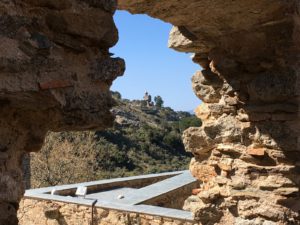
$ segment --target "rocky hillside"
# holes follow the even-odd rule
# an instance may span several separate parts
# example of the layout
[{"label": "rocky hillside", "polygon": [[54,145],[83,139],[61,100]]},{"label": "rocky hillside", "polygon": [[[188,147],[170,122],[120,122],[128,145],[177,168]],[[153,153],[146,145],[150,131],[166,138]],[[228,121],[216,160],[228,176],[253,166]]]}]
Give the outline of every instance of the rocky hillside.
[{"label": "rocky hillside", "polygon": [[99,179],[161,172],[187,169],[191,158],[190,154],[185,152],[183,144],[181,140],[182,131],[191,126],[199,126],[202,122],[188,112],[176,112],[170,108],[166,107],[145,106],[144,102],[139,100],[133,101],[121,99],[119,93],[114,93],[117,105],[112,111],[117,116],[113,128],[103,131],[69,132],[49,133],[46,139],[43,149],[38,153],[32,153],[30,157],[30,173],[27,173],[31,188],[88,181]]}]

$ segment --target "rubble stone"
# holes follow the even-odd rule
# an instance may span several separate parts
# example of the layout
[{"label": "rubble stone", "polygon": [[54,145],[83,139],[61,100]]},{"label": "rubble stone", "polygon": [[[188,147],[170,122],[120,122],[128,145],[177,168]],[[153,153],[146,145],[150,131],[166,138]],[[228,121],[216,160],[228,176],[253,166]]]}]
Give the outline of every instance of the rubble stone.
[{"label": "rubble stone", "polygon": [[[192,79],[194,93],[204,102],[196,110],[196,115],[204,121],[201,128],[190,128],[184,132],[183,137],[186,150],[195,154],[190,166],[191,173],[203,182],[197,201],[187,201],[185,207],[194,212],[196,218],[203,224],[275,224],[299,224],[300,218],[299,210],[295,210],[295,202],[299,197],[299,167],[295,163],[300,161],[299,122],[299,92],[300,88],[299,63],[299,18],[297,1],[263,0],[222,1],[196,0],[179,1],[175,0],[151,1],[142,0],[134,1],[123,0],[119,4],[119,8],[127,10],[132,13],[144,13],[171,23],[175,26],[170,36],[170,46],[176,50],[194,53],[193,60],[205,69],[197,72]],[[220,194],[210,198],[209,191],[217,190],[221,185]]]}]

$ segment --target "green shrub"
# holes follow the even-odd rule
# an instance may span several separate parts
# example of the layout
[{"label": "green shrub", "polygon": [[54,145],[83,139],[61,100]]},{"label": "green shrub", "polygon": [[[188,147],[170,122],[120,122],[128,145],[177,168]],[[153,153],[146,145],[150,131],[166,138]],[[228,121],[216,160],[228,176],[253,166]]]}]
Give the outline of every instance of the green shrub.
[{"label": "green shrub", "polygon": [[200,127],[202,125],[202,121],[198,118],[196,116],[192,116],[190,117],[186,117],[180,120],[179,123],[179,127],[180,131],[183,131],[189,128],[190,127]]}]

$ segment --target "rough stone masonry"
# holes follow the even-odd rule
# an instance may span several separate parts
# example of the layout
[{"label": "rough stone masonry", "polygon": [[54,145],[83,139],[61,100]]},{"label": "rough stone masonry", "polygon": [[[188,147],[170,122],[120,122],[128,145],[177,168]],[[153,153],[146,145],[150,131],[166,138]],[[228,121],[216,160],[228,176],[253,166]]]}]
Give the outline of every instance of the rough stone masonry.
[{"label": "rough stone masonry", "polygon": [[90,1],[86,0],[0,0],[0,7],[0,225],[14,225],[18,223],[16,215],[21,197],[24,191],[22,179],[22,157],[29,152],[37,151],[41,148],[46,132],[51,131],[102,129],[110,126],[114,118],[109,111],[114,103],[111,97],[109,89],[113,81],[117,76],[122,75],[125,67],[124,61],[119,58],[112,58],[109,50],[118,40],[118,33],[113,20],[113,15],[116,9],[116,1],[108,0]]},{"label": "rough stone masonry", "polygon": [[300,92],[299,57],[300,32],[299,1],[295,0],[184,0],[138,0],[134,1],[122,0],[119,4],[119,8],[133,13],[146,14],[175,25],[170,34],[169,46],[178,51],[195,53],[193,60],[204,69],[195,73],[192,79],[194,92],[204,102],[196,110],[196,115],[204,121],[202,127],[188,129],[183,136],[186,149],[195,154],[190,166],[191,173],[203,182],[196,196],[191,197],[186,201],[185,208],[193,211],[197,220],[205,225],[214,224],[263,225],[288,224],[300,224],[300,200],[299,196],[300,176],[300,139],[299,96]]},{"label": "rough stone masonry", "polygon": [[[170,47],[179,51],[196,53],[193,60],[204,68],[193,76],[193,87],[197,96],[205,102],[197,110],[197,114],[204,122],[202,128],[191,128],[184,133],[184,141],[187,149],[195,155],[190,167],[194,176],[203,181],[199,194],[188,199],[185,208],[193,211],[196,218],[203,224],[261,224],[265,225],[280,224],[299,224],[300,201],[299,196],[300,177],[299,110],[299,44],[300,34],[299,1],[295,0],[152,0],[120,0],[119,7],[134,13],[142,13],[171,23],[175,26],[170,34]],[[110,0],[0,0],[0,157],[0,224],[17,225],[16,211],[23,193],[21,164],[22,158],[27,152],[40,150],[46,131],[79,130],[104,128],[110,125],[114,117],[108,112],[113,104],[109,91],[112,81],[124,72],[124,61],[118,58],[111,58],[108,49],[117,42],[118,34],[112,18],[117,2]]]}]

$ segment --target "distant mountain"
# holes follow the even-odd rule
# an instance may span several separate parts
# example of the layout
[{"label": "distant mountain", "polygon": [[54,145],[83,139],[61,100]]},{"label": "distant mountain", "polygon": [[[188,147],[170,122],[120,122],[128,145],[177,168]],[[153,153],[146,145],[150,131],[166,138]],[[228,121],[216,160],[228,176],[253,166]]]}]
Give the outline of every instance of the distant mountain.
[{"label": "distant mountain", "polygon": [[38,153],[31,153],[30,160],[31,187],[39,187],[82,182],[107,178],[118,177],[187,169],[191,155],[185,151],[181,139],[181,135],[183,130],[190,126],[199,126],[202,122],[187,112],[176,112],[170,108],[163,107],[159,108],[153,106],[149,107],[145,106],[144,102],[137,100],[132,101],[121,99],[120,93],[112,93],[118,105],[112,111],[116,116],[114,127],[110,129],[103,131],[71,132],[51,133],[47,136],[43,149]]}]

